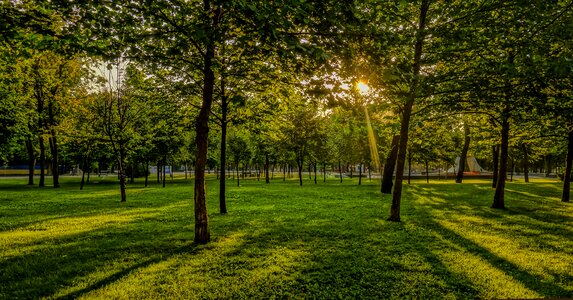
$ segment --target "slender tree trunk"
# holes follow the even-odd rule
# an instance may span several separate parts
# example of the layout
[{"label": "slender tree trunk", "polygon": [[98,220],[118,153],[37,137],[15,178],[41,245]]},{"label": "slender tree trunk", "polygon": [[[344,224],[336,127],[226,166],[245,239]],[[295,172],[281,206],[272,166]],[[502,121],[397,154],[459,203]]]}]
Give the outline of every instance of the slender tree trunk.
[{"label": "slender tree trunk", "polygon": [[429,183],[429,167],[428,162],[429,161],[425,160],[425,165],[426,175],[427,183]]},{"label": "slender tree trunk", "polygon": [[164,158],[164,163],[162,165],[162,187],[165,188],[166,180],[166,162]]},{"label": "slender tree trunk", "polygon": [[353,178],[353,164],[352,166],[349,162],[347,166],[348,170],[349,168],[350,174],[350,178]]},{"label": "slender tree trunk", "polygon": [[299,175],[299,185],[302,186],[303,184],[302,178],[303,162],[302,154],[301,153],[299,157],[297,157],[298,177]]},{"label": "slender tree trunk", "polygon": [[236,165],[236,170],[237,182],[237,186],[240,186],[240,181],[239,166],[239,162],[237,162]]},{"label": "slender tree trunk", "polygon": [[85,180],[85,176],[86,162],[87,159],[85,157],[83,161],[82,172],[82,176],[80,186],[80,190],[83,190],[83,188]]},{"label": "slender tree trunk", "polygon": [[315,161],[314,166],[314,183],[317,184],[317,164]]},{"label": "slender tree trunk", "polygon": [[45,151],[44,138],[42,134],[42,132],[40,132],[39,137],[40,158],[40,172],[39,187],[44,187],[45,185],[45,167],[46,163],[45,158]]},{"label": "slender tree trunk", "polygon": [[309,180],[312,180],[312,176],[311,169],[312,164],[309,162],[308,166],[308,170]]},{"label": "slender tree trunk", "polygon": [[227,126],[228,126],[227,119],[227,112],[228,108],[227,97],[224,92],[225,84],[224,80],[221,80],[221,84],[222,94],[221,98],[222,102],[221,107],[222,111],[221,126],[220,154],[220,160],[222,168],[222,176],[220,176],[219,187],[219,204],[220,214],[227,214],[226,199],[226,184],[225,167],[227,162],[226,159],[226,148]]},{"label": "slender tree trunk", "polygon": [[522,146],[523,156],[523,160],[522,165],[523,163],[524,181],[527,183],[529,183],[529,173],[528,150],[526,144],[523,143]]},{"label": "slender tree trunk", "polygon": [[265,155],[265,181],[267,184],[270,183],[269,165],[269,157],[268,153],[266,154]]},{"label": "slender tree trunk", "polygon": [[568,143],[566,161],[566,166],[563,181],[562,202],[570,202],[570,187],[573,159],[573,129],[568,134]]},{"label": "slender tree trunk", "polygon": [[157,173],[157,183],[160,183],[161,173],[161,165],[159,161],[158,160],[156,169]]},{"label": "slender tree trunk", "polygon": [[408,157],[407,155],[408,159],[408,184],[411,184],[411,168],[412,156],[411,151],[408,151]]},{"label": "slender tree trunk", "polygon": [[400,221],[400,204],[402,192],[402,182],[407,149],[409,125],[413,107],[415,102],[420,70],[420,63],[425,35],[426,17],[430,5],[429,0],[422,0],[421,5],[415,46],[414,59],[412,70],[413,77],[408,97],[402,111],[402,116],[400,132],[400,137],[397,161],[396,181],[394,188],[390,215],[388,220],[393,221]]},{"label": "slender tree trunk", "polygon": [[286,173],[287,169],[286,171],[287,167],[286,165],[287,164],[283,165],[283,182],[286,181]]},{"label": "slender tree trunk", "polygon": [[362,163],[360,163],[359,166],[359,180],[358,185],[361,185],[362,179]]},{"label": "slender tree trunk", "polygon": [[50,130],[50,145],[52,157],[52,170],[53,186],[54,188],[58,188],[60,187],[59,178],[59,157],[56,133],[54,128],[52,127]]},{"label": "slender tree trunk", "polygon": [[326,180],[326,163],[323,163],[323,181],[325,184]]},{"label": "slender tree trunk", "polygon": [[545,156],[545,176],[548,177],[549,177],[552,171],[551,156],[552,155],[549,155]]},{"label": "slender tree trunk", "polygon": [[381,187],[381,192],[385,194],[392,194],[393,178],[396,161],[397,160],[400,136],[399,135],[395,135],[392,140],[390,153],[388,155],[384,168],[384,172]]},{"label": "slender tree trunk", "polygon": [[[213,40],[215,38],[211,36],[205,52],[203,63],[203,76],[204,74],[202,105],[196,120],[196,134],[197,156],[195,170],[194,199],[195,221],[195,234],[194,243],[206,243],[210,241],[210,234],[208,226],[208,218],[206,202],[205,169],[207,160],[209,125],[209,116],[213,100],[214,85],[215,79],[214,73],[212,67],[213,60],[215,56],[215,46]],[[204,0],[204,9],[208,14],[212,14],[213,21],[211,25],[215,29],[218,25],[219,19],[222,14],[219,6],[213,12],[211,9],[210,0]]]},{"label": "slender tree trunk", "polygon": [[498,179],[499,167],[499,152],[500,150],[499,145],[495,145],[493,146],[492,147],[493,169],[493,173],[492,188],[496,188]]},{"label": "slender tree trunk", "polygon": [[339,159],[339,165],[338,163],[339,169],[340,179],[340,183],[342,183],[342,173],[341,162]]},{"label": "slender tree trunk", "polygon": [[467,160],[467,155],[470,145],[470,128],[464,121],[464,143],[460,157],[460,160],[457,174],[456,179],[456,183],[462,183],[465,169],[465,165]]},{"label": "slender tree trunk", "polygon": [[494,200],[492,204],[492,208],[505,209],[504,200],[504,195],[508,162],[508,154],[509,134],[510,126],[507,114],[507,108],[502,121],[501,135],[500,164],[499,168],[498,181],[496,185],[496,189],[494,197]]},{"label": "slender tree trunk", "polygon": [[149,171],[149,161],[146,161],[145,168],[146,168],[145,171],[145,181],[144,186],[147,187],[148,187],[148,183]]},{"label": "slender tree trunk", "polygon": [[26,140],[26,146],[28,158],[28,185],[34,185],[34,180],[35,164],[35,160],[33,144],[30,136],[28,136]]}]

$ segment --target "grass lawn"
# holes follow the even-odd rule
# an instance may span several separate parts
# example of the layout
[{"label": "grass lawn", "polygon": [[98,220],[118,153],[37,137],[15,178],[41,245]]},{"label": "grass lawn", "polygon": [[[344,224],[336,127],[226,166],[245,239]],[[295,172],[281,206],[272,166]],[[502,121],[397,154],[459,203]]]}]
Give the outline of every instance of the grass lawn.
[{"label": "grass lawn", "polygon": [[102,298],[106,299],[189,298],[423,298],[514,298],[573,297],[573,204],[561,203],[559,182],[507,183],[506,210],[490,210],[493,192],[488,181],[466,180],[464,184],[416,181],[404,189],[401,224],[384,221],[389,214],[390,197],[379,194],[377,183],[366,180],[362,186],[347,178],[341,185],[336,179],[315,185],[307,180],[302,189],[294,179],[283,182],[278,179],[267,185],[263,181],[247,180],[238,188],[233,180],[228,182],[228,215],[218,215],[218,183],[214,177],[208,180],[208,203],[212,243],[198,246],[193,244],[192,182],[177,178],[163,189],[155,182],[145,189],[141,180],[128,186],[128,203],[119,203],[119,187],[111,177],[94,182],[79,191],[79,178],[64,177],[61,189],[26,187],[27,179],[0,179],[0,298]]}]

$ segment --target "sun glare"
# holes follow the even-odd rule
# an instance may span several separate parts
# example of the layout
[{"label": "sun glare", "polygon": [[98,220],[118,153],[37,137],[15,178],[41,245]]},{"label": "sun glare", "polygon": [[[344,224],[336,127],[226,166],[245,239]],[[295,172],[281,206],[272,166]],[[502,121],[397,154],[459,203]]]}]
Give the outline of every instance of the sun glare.
[{"label": "sun glare", "polygon": [[367,84],[363,82],[358,82],[357,87],[360,93],[363,94],[367,94],[369,90],[369,88]]}]

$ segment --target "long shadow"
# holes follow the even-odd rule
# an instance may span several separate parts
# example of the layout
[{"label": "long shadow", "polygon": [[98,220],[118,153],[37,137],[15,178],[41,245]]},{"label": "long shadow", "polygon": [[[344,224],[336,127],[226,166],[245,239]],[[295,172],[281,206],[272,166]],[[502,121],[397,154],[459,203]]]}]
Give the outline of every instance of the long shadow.
[{"label": "long shadow", "polygon": [[573,292],[570,291],[556,284],[549,282],[547,282],[537,276],[530,273],[516,265],[482,247],[471,240],[435,222],[429,224],[428,228],[436,232],[449,241],[466,249],[471,253],[482,258],[492,265],[506,273],[509,276],[517,280],[528,288],[546,297],[573,297]]},{"label": "long shadow", "polygon": [[176,249],[167,256],[163,256],[147,260],[124,269],[109,276],[98,281],[91,285],[77,291],[68,294],[64,296],[58,297],[55,299],[75,299],[92,291],[96,290],[105,286],[113,283],[136,270],[145,268],[154,264],[167,260],[176,255],[185,253],[190,254],[196,254],[199,252],[197,247],[192,247],[189,252],[187,245],[186,247],[180,247]]}]

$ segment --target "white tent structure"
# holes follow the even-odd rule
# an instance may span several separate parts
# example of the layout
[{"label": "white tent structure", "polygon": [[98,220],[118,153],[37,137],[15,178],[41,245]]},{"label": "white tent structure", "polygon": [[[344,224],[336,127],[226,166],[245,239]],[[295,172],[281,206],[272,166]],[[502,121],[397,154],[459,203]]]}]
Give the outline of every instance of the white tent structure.
[{"label": "white tent structure", "polygon": [[[475,157],[471,156],[466,157],[467,166],[469,167],[468,169],[464,169],[465,172],[488,172],[480,166]],[[459,169],[460,163],[460,157],[457,157],[455,161],[455,166],[449,169],[448,170],[449,173],[457,173]]]}]

